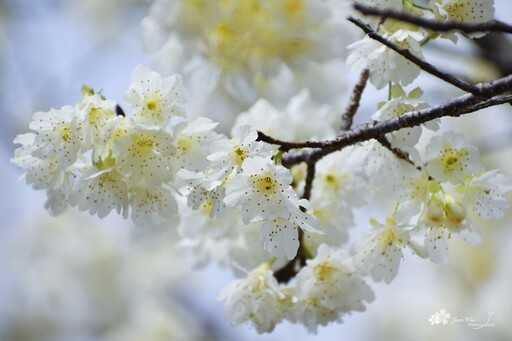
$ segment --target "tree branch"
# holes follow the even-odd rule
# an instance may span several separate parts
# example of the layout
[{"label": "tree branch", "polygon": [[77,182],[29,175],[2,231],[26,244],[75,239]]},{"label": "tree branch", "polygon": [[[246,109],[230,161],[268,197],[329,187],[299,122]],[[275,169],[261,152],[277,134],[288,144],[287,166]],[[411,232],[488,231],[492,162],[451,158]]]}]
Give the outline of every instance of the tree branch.
[{"label": "tree branch", "polygon": [[368,123],[360,125],[354,129],[344,132],[336,139],[324,141],[315,141],[293,142],[282,141],[267,136],[259,132],[259,140],[272,144],[283,146],[282,150],[288,151],[295,148],[317,148],[313,150],[283,155],[283,163],[288,166],[313,159],[317,160],[324,156],[347,146],[372,139],[378,139],[389,133],[405,128],[417,126],[437,118],[448,116],[456,117],[489,107],[508,103],[512,103],[512,95],[498,96],[512,90],[512,75],[490,82],[479,84],[478,87],[481,94],[487,98],[470,94],[463,95],[441,104],[417,111],[411,112],[396,118],[376,123]]},{"label": "tree branch", "polygon": [[340,131],[344,131],[349,130],[352,126],[353,122],[353,118],[355,115],[359,107],[362,94],[366,86],[369,76],[369,69],[364,69],[361,74],[358,82],[354,88],[353,91],[350,103],[346,110],[342,115],[342,121],[340,127]]},{"label": "tree branch", "polygon": [[379,34],[371,27],[360,20],[349,16],[348,20],[360,28],[371,38],[381,43],[391,49],[418,66],[425,71],[464,91],[478,95],[479,93],[479,89],[473,85],[465,82],[439,69],[433,65],[415,56],[407,49],[403,49],[393,43]]},{"label": "tree branch", "polygon": [[466,33],[496,31],[508,33],[512,33],[512,26],[497,20],[493,20],[482,23],[467,23],[455,21],[449,21],[441,22],[424,18],[406,13],[388,9],[380,9],[358,3],[354,3],[354,8],[364,15],[371,16],[378,16],[384,19],[390,18],[409,23],[439,32],[446,32],[456,30]]}]

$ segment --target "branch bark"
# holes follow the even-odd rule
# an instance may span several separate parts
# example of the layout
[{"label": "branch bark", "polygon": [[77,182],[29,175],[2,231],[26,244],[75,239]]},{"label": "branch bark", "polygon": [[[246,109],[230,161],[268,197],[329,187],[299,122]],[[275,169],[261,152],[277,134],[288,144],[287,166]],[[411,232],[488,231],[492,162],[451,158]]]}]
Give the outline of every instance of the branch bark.
[{"label": "branch bark", "polygon": [[366,86],[369,76],[369,69],[364,69],[361,74],[358,82],[354,88],[350,103],[346,110],[342,116],[342,122],[340,126],[340,131],[344,131],[349,130],[352,126],[354,117],[360,105],[360,101],[364,90]]},{"label": "branch bark", "polygon": [[446,117],[456,117],[489,107],[512,102],[512,95],[499,96],[512,90],[512,75],[493,81],[477,85],[480,95],[468,94],[463,95],[441,104],[417,111],[411,112],[396,118],[376,123],[367,123],[358,126],[354,129],[343,132],[336,139],[324,141],[291,142],[279,140],[258,132],[258,140],[272,144],[279,145],[281,150],[286,151],[304,148],[317,148],[309,152],[301,152],[295,155],[283,155],[283,164],[290,165],[302,162],[306,162],[311,159],[317,160],[326,155],[350,145],[372,139],[378,139],[389,133],[405,128],[417,126],[437,118]]}]

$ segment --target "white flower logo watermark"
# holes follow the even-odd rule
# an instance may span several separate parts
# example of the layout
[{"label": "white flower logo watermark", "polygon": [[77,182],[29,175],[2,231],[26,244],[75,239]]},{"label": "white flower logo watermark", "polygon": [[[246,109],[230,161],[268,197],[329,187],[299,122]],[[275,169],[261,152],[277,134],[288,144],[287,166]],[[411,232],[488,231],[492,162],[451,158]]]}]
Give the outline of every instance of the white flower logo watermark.
[{"label": "white flower logo watermark", "polygon": [[431,325],[437,325],[441,324],[445,325],[448,324],[450,317],[451,319],[451,314],[446,311],[445,309],[441,309],[440,311],[435,313],[429,318],[429,323],[430,321]]},{"label": "white flower logo watermark", "polygon": [[435,312],[429,319],[429,321],[432,326],[441,324],[443,325],[461,323],[467,324],[467,326],[473,329],[480,329],[486,327],[494,327],[494,323],[490,322],[494,313],[488,310],[487,317],[483,318],[476,318],[472,316],[458,317],[460,316],[453,316],[443,308],[439,312]]}]

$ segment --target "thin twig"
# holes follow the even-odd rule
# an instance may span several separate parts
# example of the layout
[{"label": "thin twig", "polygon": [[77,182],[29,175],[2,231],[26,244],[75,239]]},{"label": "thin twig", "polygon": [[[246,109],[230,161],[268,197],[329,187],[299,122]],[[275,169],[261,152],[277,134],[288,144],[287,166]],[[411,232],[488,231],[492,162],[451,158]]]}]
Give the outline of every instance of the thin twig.
[{"label": "thin twig", "polygon": [[342,121],[340,127],[340,131],[349,130],[352,126],[354,117],[360,105],[362,94],[366,86],[369,76],[369,69],[364,69],[361,74],[358,82],[354,88],[350,102],[350,103],[346,110],[342,115]]},{"label": "thin twig", "polygon": [[397,148],[394,148],[386,137],[381,137],[376,140],[381,144],[381,145],[393,153],[396,157],[405,161],[416,167],[416,165],[411,159],[409,154],[402,150]]},{"label": "thin twig", "polygon": [[496,20],[480,23],[467,23],[455,21],[447,21],[441,22],[424,18],[414,15],[389,9],[380,9],[358,3],[355,3],[353,7],[364,15],[371,16],[378,16],[382,18],[390,18],[409,23],[439,32],[446,32],[456,30],[466,33],[468,33],[495,31],[507,33],[512,33],[512,26],[500,21]]},{"label": "thin twig", "polygon": [[373,29],[371,27],[360,20],[353,17],[349,17],[348,20],[360,28],[371,38],[377,41],[391,49],[418,66],[425,71],[464,91],[478,95],[480,90],[474,85],[465,82],[439,69],[433,65],[421,59],[413,54],[407,49],[401,48],[379,34]]}]

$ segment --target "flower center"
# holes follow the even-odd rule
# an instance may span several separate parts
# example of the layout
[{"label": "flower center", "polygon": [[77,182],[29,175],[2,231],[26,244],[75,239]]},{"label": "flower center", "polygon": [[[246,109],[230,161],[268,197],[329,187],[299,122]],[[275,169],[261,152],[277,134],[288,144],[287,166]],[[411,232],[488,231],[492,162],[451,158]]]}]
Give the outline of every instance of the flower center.
[{"label": "flower center", "polygon": [[325,281],[329,279],[337,270],[337,269],[331,266],[327,263],[323,263],[314,267],[314,270],[317,278],[321,281]]},{"label": "flower center", "polygon": [[240,146],[236,146],[234,149],[234,150],[231,155],[231,158],[234,163],[239,166],[241,165],[247,156],[247,150],[244,148]]},{"label": "flower center", "polygon": [[155,110],[157,108],[158,102],[156,99],[152,98],[147,100],[146,105],[147,109],[151,111]]},{"label": "flower center", "polygon": [[277,182],[273,177],[271,174],[267,173],[259,176],[254,177],[253,181],[256,191],[267,196],[271,196],[275,194],[276,193],[278,188],[277,183]]},{"label": "flower center", "polygon": [[71,129],[70,125],[66,124],[62,124],[56,128],[57,133],[60,135],[61,139],[65,142],[70,142],[71,140]]},{"label": "flower center", "polygon": [[446,171],[450,172],[463,169],[464,165],[462,164],[463,160],[467,158],[468,152],[464,149],[454,149],[450,147],[446,147],[443,151],[441,156],[441,160],[443,164]]},{"label": "flower center", "polygon": [[465,17],[464,13],[464,9],[465,5],[463,1],[459,1],[454,3],[448,4],[444,6],[444,9],[447,13],[450,18],[450,19],[463,22]]}]

